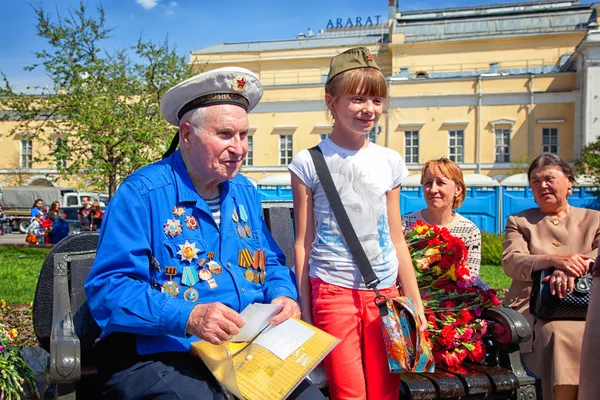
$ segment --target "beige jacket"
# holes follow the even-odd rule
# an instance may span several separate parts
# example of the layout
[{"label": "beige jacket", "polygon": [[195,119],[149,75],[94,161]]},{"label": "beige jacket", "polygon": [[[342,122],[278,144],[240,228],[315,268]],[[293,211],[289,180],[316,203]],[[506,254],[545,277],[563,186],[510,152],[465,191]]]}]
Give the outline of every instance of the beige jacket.
[{"label": "beige jacket", "polygon": [[[529,301],[532,284],[532,272],[538,255],[573,253],[585,254],[595,259],[598,254],[598,239],[600,235],[600,211],[571,207],[569,213],[560,219],[543,214],[539,208],[526,210],[510,216],[505,229],[505,240],[503,244],[503,250],[502,263],[505,273],[512,278],[512,283],[503,303],[522,313],[533,327],[534,318],[529,312]],[[532,340],[521,345],[521,353],[531,352]]]}]

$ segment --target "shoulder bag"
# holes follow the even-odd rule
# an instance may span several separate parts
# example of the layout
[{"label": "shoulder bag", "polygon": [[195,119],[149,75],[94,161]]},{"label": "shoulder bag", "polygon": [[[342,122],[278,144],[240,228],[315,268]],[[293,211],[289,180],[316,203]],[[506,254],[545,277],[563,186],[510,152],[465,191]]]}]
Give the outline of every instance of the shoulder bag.
[{"label": "shoulder bag", "polygon": [[410,298],[406,296],[401,296],[389,299],[379,293],[377,286],[380,282],[375,273],[354,230],[342,203],[320,148],[316,146],[309,149],[316,171],[344,238],[368,288],[374,290],[376,294],[375,303],[379,309],[381,318],[382,330],[388,361],[388,366],[391,373],[412,372],[434,372],[435,368],[433,356],[424,333],[420,331],[420,320],[414,305]]},{"label": "shoulder bag", "polygon": [[543,280],[554,272],[554,268],[538,271],[533,276],[533,281],[532,292],[530,298],[530,313],[540,319],[547,320],[585,320],[591,291],[593,278],[589,273],[575,280],[575,289],[565,298],[561,299],[556,295],[552,295],[549,282]]}]

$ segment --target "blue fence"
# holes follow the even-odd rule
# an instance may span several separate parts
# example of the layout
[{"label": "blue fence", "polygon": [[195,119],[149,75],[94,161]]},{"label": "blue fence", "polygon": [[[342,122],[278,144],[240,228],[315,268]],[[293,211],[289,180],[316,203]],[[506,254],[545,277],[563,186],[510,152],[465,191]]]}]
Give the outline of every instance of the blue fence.
[{"label": "blue fence", "polygon": [[[480,230],[495,233],[503,233],[508,216],[526,209],[537,207],[532,193],[528,186],[472,186],[467,188],[467,193],[464,203],[457,211],[462,215],[474,222]],[[587,186],[573,187],[573,195],[568,199],[571,205],[578,207],[600,210],[600,198],[597,194],[600,188]],[[426,208],[422,187],[418,186],[404,186],[401,192],[400,204],[402,215]],[[270,201],[292,201],[291,186],[264,186],[258,185],[261,200]]]},{"label": "blue fence", "polygon": [[273,185],[258,185],[257,187],[260,197],[261,201],[289,201],[293,200],[291,186]]},{"label": "blue fence", "polygon": [[[513,187],[507,186],[502,188],[502,221],[501,232],[503,232],[508,216],[527,209],[537,207],[532,193],[529,187]],[[569,197],[569,204],[578,207],[600,210],[600,198],[597,194],[598,188],[582,186],[573,188],[573,195]]]},{"label": "blue fence", "polygon": [[[485,230],[491,232],[498,232],[499,226],[499,212],[498,214],[501,186],[474,186],[468,188],[466,196],[462,206],[457,211],[462,215],[474,222],[478,226],[480,230]],[[426,207],[422,187],[414,187],[406,186],[401,189],[400,207],[402,214],[411,213],[422,209]]]}]

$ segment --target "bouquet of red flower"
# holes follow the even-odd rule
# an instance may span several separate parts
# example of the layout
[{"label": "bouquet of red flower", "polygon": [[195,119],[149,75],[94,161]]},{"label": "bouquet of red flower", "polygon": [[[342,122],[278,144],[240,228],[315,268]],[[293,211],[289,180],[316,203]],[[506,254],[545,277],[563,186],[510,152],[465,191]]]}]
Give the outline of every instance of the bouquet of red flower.
[{"label": "bouquet of red flower", "polygon": [[419,220],[406,235],[407,242],[415,270],[428,323],[428,336],[432,343],[435,363],[451,367],[458,367],[467,359],[478,364],[483,361],[486,351],[482,338],[487,332],[487,321],[481,318],[483,308],[500,305],[495,292],[477,277],[471,277],[469,270],[466,266],[467,250],[462,240],[451,235],[448,229],[426,224]]}]

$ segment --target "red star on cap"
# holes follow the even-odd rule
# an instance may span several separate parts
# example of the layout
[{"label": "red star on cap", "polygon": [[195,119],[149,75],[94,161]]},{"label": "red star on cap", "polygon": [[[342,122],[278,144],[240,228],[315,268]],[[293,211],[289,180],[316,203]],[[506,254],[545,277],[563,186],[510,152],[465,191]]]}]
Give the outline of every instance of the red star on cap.
[{"label": "red star on cap", "polygon": [[367,56],[367,60],[369,61],[373,61],[373,57],[372,54],[368,54]]},{"label": "red star on cap", "polygon": [[246,79],[244,78],[239,78],[241,79],[236,79],[237,85],[239,89],[244,89],[244,88],[246,84]]}]

